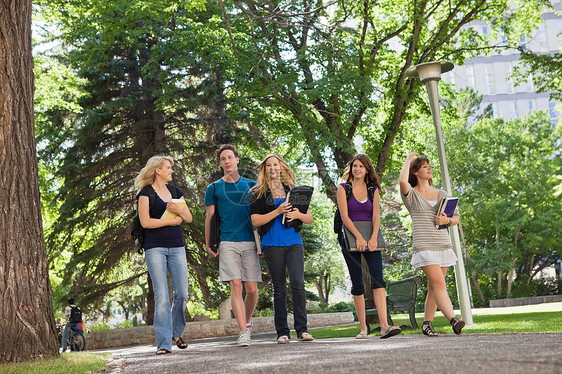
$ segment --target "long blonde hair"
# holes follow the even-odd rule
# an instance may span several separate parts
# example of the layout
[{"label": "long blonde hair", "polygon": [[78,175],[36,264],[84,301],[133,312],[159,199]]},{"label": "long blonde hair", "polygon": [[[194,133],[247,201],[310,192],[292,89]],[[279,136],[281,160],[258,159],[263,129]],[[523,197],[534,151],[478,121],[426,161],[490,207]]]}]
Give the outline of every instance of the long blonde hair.
[{"label": "long blonde hair", "polygon": [[274,157],[278,159],[280,166],[280,178],[282,183],[286,185],[290,188],[296,186],[296,181],[295,176],[293,172],[289,166],[279,155],[273,153],[269,153],[263,160],[258,167],[258,178],[256,185],[252,187],[251,192],[259,198],[263,196],[266,192],[268,188],[268,183],[265,170],[266,166],[266,162],[269,158]]},{"label": "long blonde hair", "polygon": [[134,185],[139,191],[146,186],[154,183],[156,175],[155,170],[162,167],[165,161],[169,161],[172,167],[174,163],[172,157],[168,156],[161,156],[157,155],[150,158],[147,162],[145,167],[140,171],[138,176],[135,179]]}]

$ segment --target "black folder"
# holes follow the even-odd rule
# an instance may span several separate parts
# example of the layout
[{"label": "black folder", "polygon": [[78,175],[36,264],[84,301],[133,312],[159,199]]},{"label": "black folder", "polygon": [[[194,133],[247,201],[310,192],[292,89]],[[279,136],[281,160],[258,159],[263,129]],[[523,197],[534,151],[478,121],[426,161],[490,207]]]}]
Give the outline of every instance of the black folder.
[{"label": "black folder", "polygon": [[[296,186],[291,189],[287,195],[287,201],[293,206],[291,207],[298,209],[302,213],[306,213],[308,210],[313,192],[315,187],[307,186]],[[287,220],[284,213],[282,220],[283,225],[289,228],[298,226],[298,225],[302,224],[302,220],[296,219],[291,220]]]}]

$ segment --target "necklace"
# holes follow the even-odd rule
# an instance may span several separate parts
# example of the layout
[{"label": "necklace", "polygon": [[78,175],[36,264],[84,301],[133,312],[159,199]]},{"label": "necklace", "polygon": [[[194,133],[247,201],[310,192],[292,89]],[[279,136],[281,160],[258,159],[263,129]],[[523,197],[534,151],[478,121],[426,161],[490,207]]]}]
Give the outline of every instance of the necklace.
[{"label": "necklace", "polygon": [[276,199],[287,197],[286,196],[284,188],[276,188],[272,189],[270,188],[273,198],[277,198]]}]

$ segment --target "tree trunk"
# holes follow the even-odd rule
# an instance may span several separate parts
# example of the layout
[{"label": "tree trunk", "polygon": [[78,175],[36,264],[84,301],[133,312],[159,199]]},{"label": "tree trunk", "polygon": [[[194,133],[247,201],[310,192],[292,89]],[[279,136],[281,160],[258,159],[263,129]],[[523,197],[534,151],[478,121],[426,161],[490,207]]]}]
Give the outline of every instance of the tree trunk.
[{"label": "tree trunk", "polygon": [[154,292],[151,279],[147,271],[148,290],[147,297],[147,311],[145,317],[144,315],[144,319],[147,325],[153,325],[154,321],[155,301],[154,296]]},{"label": "tree trunk", "polygon": [[533,272],[534,262],[535,255],[534,254],[531,256],[531,260],[529,265],[528,276],[526,282],[526,291],[527,291],[533,276]]},{"label": "tree trunk", "polygon": [[[497,293],[497,299],[500,299],[501,297],[502,283],[502,273],[500,270],[498,273]],[[499,228],[500,227],[496,226],[496,234],[495,243],[497,247],[499,244]]]},{"label": "tree trunk", "polygon": [[484,306],[485,304],[486,306],[486,300],[480,287],[478,283],[478,280],[476,274],[472,274],[472,276],[471,277],[475,288]]},{"label": "tree trunk", "polygon": [[329,296],[331,292],[331,273],[329,272],[327,272],[324,278],[325,280],[325,299],[324,299],[326,304],[329,304]]},{"label": "tree trunk", "polygon": [[33,98],[34,93],[32,52],[31,47],[31,21],[32,5],[30,0],[0,0],[0,171],[0,233],[0,306],[0,362],[15,362],[49,357],[58,354],[58,344],[51,298],[51,287],[48,274],[48,266],[42,224],[34,125]]},{"label": "tree trunk", "polygon": [[323,277],[321,276],[320,275],[318,280],[316,277],[313,280],[315,285],[321,302],[325,303],[325,298],[323,293],[323,289],[322,285],[323,281]]},{"label": "tree trunk", "polygon": [[511,296],[511,288],[512,286],[515,269],[513,266],[508,273],[507,284],[507,289],[506,298],[510,298]]}]

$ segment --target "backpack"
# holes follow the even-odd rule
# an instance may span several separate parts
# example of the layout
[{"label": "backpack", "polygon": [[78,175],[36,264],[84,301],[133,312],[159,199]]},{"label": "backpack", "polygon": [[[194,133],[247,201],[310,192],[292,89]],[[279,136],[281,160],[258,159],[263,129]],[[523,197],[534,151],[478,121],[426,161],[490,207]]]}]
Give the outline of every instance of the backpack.
[{"label": "backpack", "polygon": [[[138,200],[137,203],[137,209],[133,210],[132,214],[134,217],[131,226],[131,236],[133,240],[138,248],[138,252],[141,256],[144,251],[145,230],[140,223],[140,219],[138,215]],[[148,191],[149,203],[149,211],[152,211],[156,197],[156,193],[151,185],[147,185],[146,187]],[[174,199],[178,198],[176,188],[171,188],[167,183],[166,185],[171,194]]]},{"label": "backpack", "polygon": [[[334,217],[334,224],[333,228],[334,232],[338,234],[338,240],[341,234],[343,225],[343,221],[338,207],[336,205],[336,209]],[[372,204],[374,195],[376,188],[375,184],[368,184],[367,187],[368,197]],[[345,185],[346,199],[348,203],[352,195],[352,182],[346,182]]]},{"label": "backpack", "polygon": [[74,305],[75,306],[71,306],[70,317],[70,322],[73,323],[77,323],[82,322],[82,314],[81,310],[78,306]]}]

